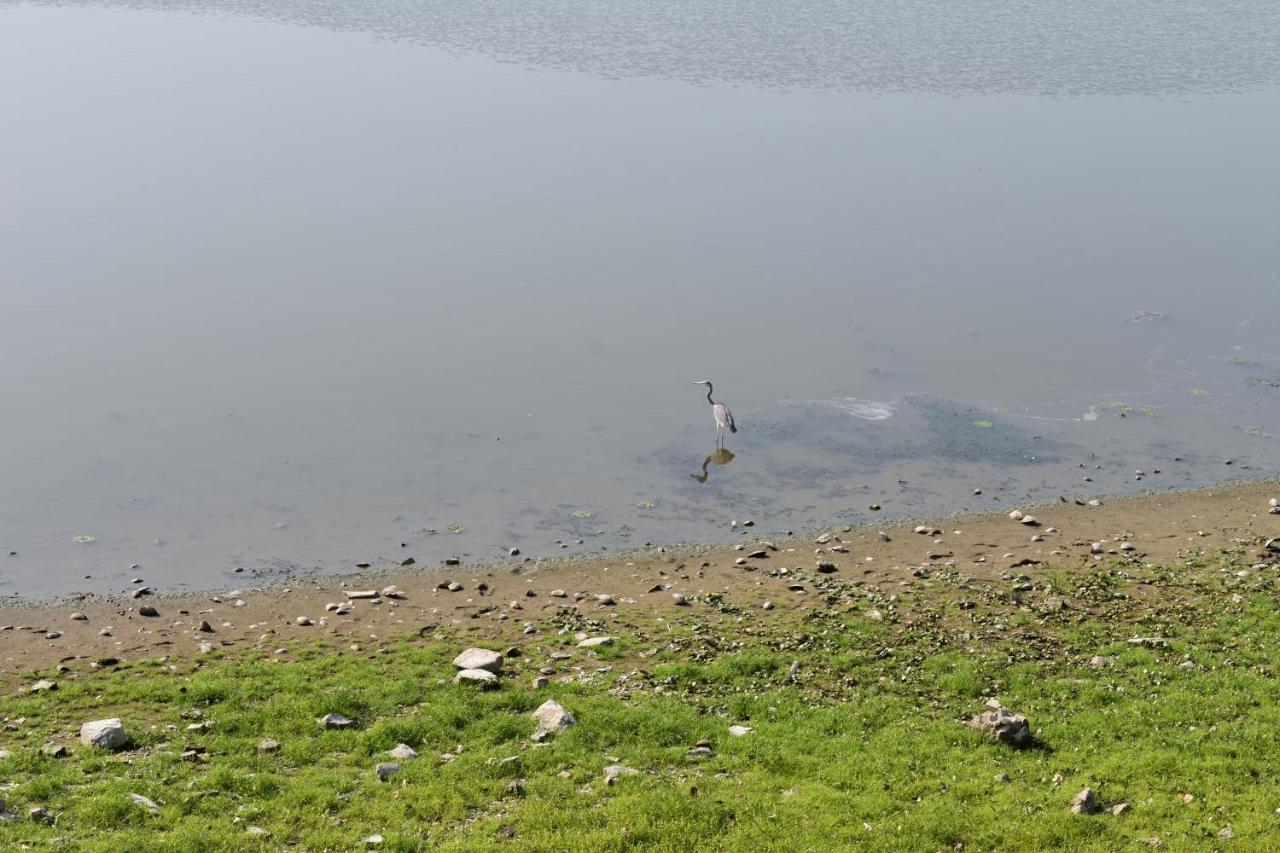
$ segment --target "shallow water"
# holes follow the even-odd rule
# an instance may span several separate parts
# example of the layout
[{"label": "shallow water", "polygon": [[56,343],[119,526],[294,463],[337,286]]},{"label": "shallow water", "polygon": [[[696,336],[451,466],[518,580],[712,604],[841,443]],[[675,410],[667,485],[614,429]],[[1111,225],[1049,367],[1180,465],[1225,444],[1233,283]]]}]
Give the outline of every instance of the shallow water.
[{"label": "shallow water", "polygon": [[[734,517],[769,532],[884,515],[923,514],[1276,473],[1279,402],[1280,56],[1266,34],[1280,31],[1275,4],[1240,2],[1211,15],[1192,2],[1130,2],[1115,16],[1088,2],[1052,14],[994,2],[893,4],[813,5],[783,20],[758,3],[366,4],[343,3],[21,4],[0,1],[0,80],[0,182],[0,549],[0,591],[36,595],[123,588],[134,575],[162,585],[220,586],[303,567],[339,571],[367,562],[571,553],[678,539],[723,540]],[[714,428],[697,380],[707,375],[739,420],[729,459],[713,458]]]}]

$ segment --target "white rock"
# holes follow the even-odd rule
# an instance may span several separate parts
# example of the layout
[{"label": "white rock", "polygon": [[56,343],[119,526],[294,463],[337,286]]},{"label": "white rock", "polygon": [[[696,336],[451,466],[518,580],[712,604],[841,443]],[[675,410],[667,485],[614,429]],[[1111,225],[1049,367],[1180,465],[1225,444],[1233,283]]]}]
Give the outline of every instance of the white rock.
[{"label": "white rock", "polygon": [[1024,525],[1034,527],[1040,524],[1039,520],[1030,515],[1024,515],[1019,521]]},{"label": "white rock", "polygon": [[750,733],[753,729],[751,727],[740,725],[732,725],[728,730],[730,735],[736,737],[740,737]]},{"label": "white rock", "polygon": [[533,712],[534,719],[538,722],[540,731],[551,733],[558,733],[575,724],[575,718],[562,706],[553,700],[547,700]]},{"label": "white rock", "polygon": [[1098,802],[1095,792],[1090,788],[1085,788],[1078,793],[1072,800],[1069,808],[1071,812],[1079,814],[1093,814],[1101,811],[1102,807]]},{"label": "white rock", "polygon": [[378,590],[365,590],[363,591],[346,591],[345,595],[349,599],[370,599],[378,597]]},{"label": "white rock", "polygon": [[492,671],[481,669],[463,669],[457,673],[454,679],[455,683],[471,683],[486,687],[491,686],[496,686],[498,683],[498,677]]},{"label": "white rock", "polygon": [[582,648],[588,648],[612,645],[616,638],[609,636],[603,636],[599,637],[594,637],[583,639],[577,645]]},{"label": "white rock", "polygon": [[345,729],[354,726],[354,721],[344,715],[336,713],[329,713],[318,719],[318,722],[328,729]]},{"label": "white rock", "polygon": [[420,756],[413,748],[404,743],[400,743],[394,748],[388,752],[388,755],[399,760],[411,760],[416,759]]},{"label": "white rock", "polygon": [[1023,512],[1019,510],[1015,510],[1010,512],[1008,516],[1011,520],[1019,521],[1023,520],[1024,516]]},{"label": "white rock", "polygon": [[80,731],[80,741],[84,746],[117,750],[125,747],[128,741],[124,728],[120,720],[116,718],[112,718],[84,723]]},{"label": "white rock", "polygon": [[627,776],[638,775],[638,771],[632,768],[616,764],[605,767],[603,772],[604,780],[606,785],[612,785],[620,776]]},{"label": "white rock", "polygon": [[130,800],[139,805],[150,810],[156,811],[160,810],[160,806],[152,800],[142,795],[134,793],[129,793],[128,796]]},{"label": "white rock", "polygon": [[502,671],[503,655],[496,651],[473,647],[461,652],[453,661],[453,665],[460,670],[486,670],[496,675]]}]

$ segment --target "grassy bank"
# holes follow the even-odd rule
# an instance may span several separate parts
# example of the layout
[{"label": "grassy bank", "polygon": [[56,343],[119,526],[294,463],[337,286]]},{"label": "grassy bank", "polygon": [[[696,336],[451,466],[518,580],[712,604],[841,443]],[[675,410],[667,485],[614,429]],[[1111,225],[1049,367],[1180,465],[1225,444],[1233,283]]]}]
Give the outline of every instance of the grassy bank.
[{"label": "grassy bank", "polygon": [[[622,850],[770,850],[1115,849],[1159,842],[1167,849],[1264,849],[1279,846],[1280,707],[1274,673],[1280,665],[1280,615],[1274,583],[1278,565],[1245,546],[1160,564],[1117,554],[1083,568],[1045,566],[980,584],[942,568],[895,593],[835,575],[790,575],[806,589],[769,611],[714,594],[647,614],[623,630],[571,605],[546,613],[512,650],[497,690],[452,683],[452,657],[474,641],[457,622],[398,639],[352,645],[317,639],[278,655],[269,644],[183,660],[155,658],[67,672],[35,671],[0,701],[3,794],[14,819],[0,825],[0,845],[100,850],[427,849]],[[990,695],[1029,717],[1040,746],[1020,751],[990,742],[964,724]],[[90,749],[75,741],[82,721],[121,717],[133,742],[121,752]],[[537,745],[532,711],[550,697],[568,707],[578,724]],[[1123,814],[1073,815],[1067,804],[1086,785]],[[400,742],[422,754],[384,782],[373,769]],[[354,720],[350,730],[325,730],[316,719],[334,711]],[[576,638],[605,632],[619,637],[611,646],[582,650]],[[602,769],[616,763],[638,771],[606,785]],[[56,680],[58,689],[33,694],[25,689],[39,676]],[[46,807],[56,821],[48,826],[27,816],[33,806]],[[547,665],[557,669],[545,688],[531,682]],[[701,739],[711,742],[711,756],[688,755]],[[264,737],[281,743],[278,753],[257,749]],[[734,723],[753,730],[733,737]]]}]

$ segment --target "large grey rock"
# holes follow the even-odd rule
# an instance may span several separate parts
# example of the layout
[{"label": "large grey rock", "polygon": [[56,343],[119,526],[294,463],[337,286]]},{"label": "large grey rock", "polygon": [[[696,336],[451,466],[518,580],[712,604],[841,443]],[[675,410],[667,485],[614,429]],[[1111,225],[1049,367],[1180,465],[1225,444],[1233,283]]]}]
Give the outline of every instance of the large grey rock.
[{"label": "large grey rock", "polygon": [[400,743],[394,748],[388,752],[388,755],[399,760],[411,760],[419,758],[419,754],[411,747],[404,743]]},{"label": "large grey rock", "polygon": [[80,741],[85,746],[115,750],[124,748],[128,741],[123,725],[119,719],[112,718],[83,723],[80,732]]},{"label": "large grey rock", "polygon": [[323,725],[326,729],[345,729],[354,726],[354,721],[341,714],[335,713],[329,713],[318,719],[318,722]]},{"label": "large grey rock", "polygon": [[131,801],[142,807],[152,811],[157,811],[161,808],[156,802],[145,796],[135,793],[129,793],[128,796]]},{"label": "large grey rock", "polygon": [[34,807],[29,810],[28,815],[29,819],[35,822],[47,825],[54,825],[57,819],[55,815],[44,807]]},{"label": "large grey rock", "polygon": [[969,725],[982,732],[993,742],[1008,744],[1017,748],[1027,747],[1034,743],[1034,738],[1029,726],[1027,718],[1023,715],[1013,713],[1003,707],[997,699],[989,699],[986,703],[984,711],[970,720]]},{"label": "large grey rock", "polygon": [[606,766],[603,771],[604,781],[606,785],[613,785],[616,780],[622,776],[627,776],[638,775],[638,771],[632,768],[617,764]]},{"label": "large grey rock", "polygon": [[376,764],[375,771],[381,781],[386,781],[401,771],[401,767],[399,764],[390,762]]},{"label": "large grey rock", "polygon": [[1094,814],[1101,811],[1102,808],[1097,799],[1096,794],[1091,788],[1085,788],[1076,795],[1072,800],[1069,808],[1071,812],[1078,814]]},{"label": "large grey rock", "polygon": [[496,651],[478,648],[469,648],[458,655],[453,661],[453,665],[460,670],[486,670],[496,675],[501,673],[503,659],[503,655]]},{"label": "large grey rock", "polygon": [[498,682],[498,677],[492,672],[482,669],[464,669],[457,673],[454,679],[455,683],[467,683],[476,684],[484,687],[497,686]]},{"label": "large grey rock", "polygon": [[616,638],[609,636],[601,636],[584,639],[577,644],[582,648],[589,648],[612,645]]},{"label": "large grey rock", "polygon": [[540,731],[553,734],[560,733],[575,723],[573,716],[562,706],[553,700],[547,700],[532,713],[539,725]]}]

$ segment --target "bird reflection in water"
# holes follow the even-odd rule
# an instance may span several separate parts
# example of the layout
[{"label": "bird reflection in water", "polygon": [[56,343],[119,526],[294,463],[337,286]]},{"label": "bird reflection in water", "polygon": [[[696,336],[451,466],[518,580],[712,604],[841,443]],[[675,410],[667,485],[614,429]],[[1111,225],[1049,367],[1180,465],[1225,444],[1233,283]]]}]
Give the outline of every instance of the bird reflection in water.
[{"label": "bird reflection in water", "polygon": [[709,455],[704,460],[700,474],[689,474],[700,483],[705,483],[709,477],[709,467],[712,465],[726,465],[735,458],[735,454],[726,448],[718,447]]}]

